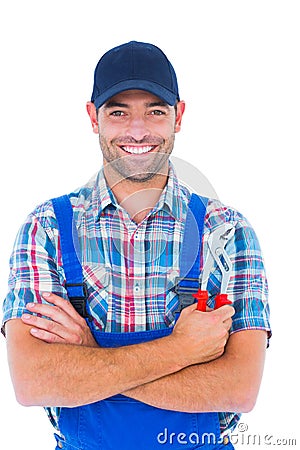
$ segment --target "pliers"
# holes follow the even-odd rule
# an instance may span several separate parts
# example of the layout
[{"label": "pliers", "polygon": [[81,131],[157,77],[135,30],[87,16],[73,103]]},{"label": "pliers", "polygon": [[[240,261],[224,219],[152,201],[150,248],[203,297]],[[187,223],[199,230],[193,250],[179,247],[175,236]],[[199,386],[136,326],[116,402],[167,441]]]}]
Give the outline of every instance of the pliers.
[{"label": "pliers", "polygon": [[228,304],[232,304],[226,293],[232,267],[232,263],[228,255],[224,249],[228,241],[233,235],[235,230],[234,226],[228,223],[224,223],[213,231],[211,233],[208,239],[208,253],[200,279],[200,288],[196,294],[192,294],[195,299],[197,299],[197,310],[205,312],[208,298],[207,284],[209,277],[214,265],[214,260],[217,264],[222,274],[220,293],[216,295],[214,309],[217,309],[222,306]]}]

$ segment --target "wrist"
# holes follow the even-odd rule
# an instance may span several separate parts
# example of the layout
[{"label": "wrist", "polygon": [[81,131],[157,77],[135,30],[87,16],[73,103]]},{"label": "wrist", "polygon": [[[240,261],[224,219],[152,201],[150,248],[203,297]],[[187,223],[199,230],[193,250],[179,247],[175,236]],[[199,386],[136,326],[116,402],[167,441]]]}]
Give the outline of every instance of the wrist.
[{"label": "wrist", "polygon": [[185,357],[181,357],[186,353],[182,351],[182,346],[178,339],[178,336],[173,333],[161,339],[160,340],[163,345],[165,354],[166,352],[166,357],[170,363],[173,368],[173,373],[181,370],[190,365],[187,361]]}]

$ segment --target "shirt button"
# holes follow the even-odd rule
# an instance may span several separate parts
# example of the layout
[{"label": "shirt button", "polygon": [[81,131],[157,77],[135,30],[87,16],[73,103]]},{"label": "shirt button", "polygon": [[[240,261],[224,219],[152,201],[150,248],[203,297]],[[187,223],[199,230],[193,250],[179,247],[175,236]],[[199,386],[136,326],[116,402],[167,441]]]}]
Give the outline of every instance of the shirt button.
[{"label": "shirt button", "polygon": [[134,288],[135,293],[136,292],[139,292],[140,290],[140,288],[138,284],[136,284]]}]

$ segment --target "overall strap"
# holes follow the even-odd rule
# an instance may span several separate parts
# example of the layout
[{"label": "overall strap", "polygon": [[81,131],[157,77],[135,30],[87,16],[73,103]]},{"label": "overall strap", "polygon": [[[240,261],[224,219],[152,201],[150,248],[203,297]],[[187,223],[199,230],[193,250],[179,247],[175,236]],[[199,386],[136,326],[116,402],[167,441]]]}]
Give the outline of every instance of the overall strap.
[{"label": "overall strap", "polygon": [[189,305],[194,301],[191,294],[197,292],[199,288],[200,269],[200,265],[204,224],[208,199],[193,193],[191,196],[189,203],[180,257],[180,261],[179,265],[180,269],[180,276],[176,280],[175,292],[179,295],[179,306],[176,312],[180,312],[185,307]]},{"label": "overall strap", "polygon": [[77,230],[73,218],[73,209],[68,195],[63,196],[52,199],[53,208],[56,216],[59,232],[63,266],[66,279],[65,287],[67,291],[68,297],[73,306],[82,317],[89,317],[86,310],[87,288],[83,280],[82,267],[78,257],[80,254],[80,248]]}]

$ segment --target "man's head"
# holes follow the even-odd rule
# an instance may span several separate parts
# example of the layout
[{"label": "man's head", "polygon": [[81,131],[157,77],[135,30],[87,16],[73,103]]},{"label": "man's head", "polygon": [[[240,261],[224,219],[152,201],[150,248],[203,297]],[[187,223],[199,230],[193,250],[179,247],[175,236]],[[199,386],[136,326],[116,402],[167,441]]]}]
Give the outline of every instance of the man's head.
[{"label": "man's head", "polygon": [[142,182],[150,179],[162,169],[166,170],[166,162],[173,149],[175,133],[180,130],[181,120],[185,107],[184,102],[180,101],[175,71],[165,55],[159,48],[151,44],[142,43],[133,41],[115,48],[104,54],[96,66],[94,78],[94,85],[91,102],[86,105],[93,127],[93,131],[99,135],[100,144],[104,160],[104,166],[108,166],[124,178],[137,182]]}]

